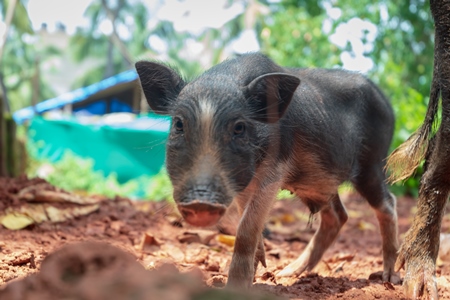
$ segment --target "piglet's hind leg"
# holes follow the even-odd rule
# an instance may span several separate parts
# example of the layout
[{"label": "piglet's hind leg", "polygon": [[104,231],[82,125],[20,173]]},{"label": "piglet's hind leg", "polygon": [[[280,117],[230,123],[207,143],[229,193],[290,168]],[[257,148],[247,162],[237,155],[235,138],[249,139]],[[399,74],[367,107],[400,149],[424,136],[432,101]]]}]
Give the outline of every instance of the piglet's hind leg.
[{"label": "piglet's hind leg", "polygon": [[335,240],[340,230],[347,220],[348,217],[344,207],[337,193],[331,197],[330,204],[320,211],[320,224],[319,228],[298,259],[291,263],[276,275],[279,277],[297,276],[306,270],[310,270],[315,267],[322,257],[325,251]]}]

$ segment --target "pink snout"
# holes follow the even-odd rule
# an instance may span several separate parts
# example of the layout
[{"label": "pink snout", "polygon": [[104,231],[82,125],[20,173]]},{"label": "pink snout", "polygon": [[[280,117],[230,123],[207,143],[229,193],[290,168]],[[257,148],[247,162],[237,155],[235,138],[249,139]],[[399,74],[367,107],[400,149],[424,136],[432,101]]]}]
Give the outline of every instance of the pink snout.
[{"label": "pink snout", "polygon": [[218,222],[225,212],[227,207],[221,204],[209,203],[199,200],[195,200],[187,203],[178,204],[178,209],[187,223],[195,226],[202,227],[210,226],[214,225]]}]

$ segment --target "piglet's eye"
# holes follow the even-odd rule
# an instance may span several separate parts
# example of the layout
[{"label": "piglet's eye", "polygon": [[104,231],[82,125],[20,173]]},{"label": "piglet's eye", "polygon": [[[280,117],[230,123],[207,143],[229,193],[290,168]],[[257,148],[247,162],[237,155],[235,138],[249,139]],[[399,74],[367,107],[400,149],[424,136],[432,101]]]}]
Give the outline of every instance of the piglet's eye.
[{"label": "piglet's eye", "polygon": [[175,118],[173,122],[174,123],[174,127],[177,132],[183,132],[184,128],[182,120],[178,118]]},{"label": "piglet's eye", "polygon": [[237,122],[234,126],[234,135],[242,135],[245,131],[245,124],[242,122]]}]

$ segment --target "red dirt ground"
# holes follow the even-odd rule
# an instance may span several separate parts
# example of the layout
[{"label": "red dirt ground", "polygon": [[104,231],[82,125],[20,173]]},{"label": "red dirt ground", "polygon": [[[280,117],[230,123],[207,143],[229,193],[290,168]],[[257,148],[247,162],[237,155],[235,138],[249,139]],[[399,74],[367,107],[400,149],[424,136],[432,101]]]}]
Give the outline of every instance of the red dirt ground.
[{"label": "red dirt ground", "polygon": [[[0,225],[0,299],[166,299],[299,299],[405,299],[401,286],[382,282],[380,273],[382,269],[381,240],[376,219],[368,204],[356,194],[346,194],[341,197],[349,213],[349,220],[342,230],[337,240],[325,254],[322,261],[313,271],[295,278],[279,279],[273,275],[298,256],[319,224],[315,218],[311,229],[308,225],[309,210],[298,201],[292,200],[277,201],[267,225],[270,233],[265,241],[268,268],[259,267],[252,292],[257,294],[251,295],[237,294],[221,289],[225,284],[233,246],[225,244],[230,239],[220,234],[217,229],[201,230],[187,226],[171,206],[163,203],[135,202],[121,198],[102,201],[98,210],[88,215],[58,223],[45,222],[16,231],[8,230]],[[29,180],[25,178],[13,179],[0,178],[0,213],[8,207],[24,205],[16,194],[25,187],[42,183],[40,179]],[[441,299],[450,299],[450,261],[444,257],[438,260],[437,277]],[[415,199],[401,197],[398,201],[400,239],[409,226],[413,215]],[[447,210],[443,223],[442,232],[450,233],[450,215]]]}]

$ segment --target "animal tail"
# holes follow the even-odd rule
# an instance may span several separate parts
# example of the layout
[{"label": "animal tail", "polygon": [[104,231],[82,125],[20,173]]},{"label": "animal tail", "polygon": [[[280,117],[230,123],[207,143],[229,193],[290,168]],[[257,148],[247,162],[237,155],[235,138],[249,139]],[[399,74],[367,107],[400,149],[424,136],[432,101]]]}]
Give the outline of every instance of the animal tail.
[{"label": "animal tail", "polygon": [[387,160],[386,169],[390,169],[391,173],[388,178],[389,183],[394,183],[409,178],[415,171],[426,156],[430,146],[430,142],[433,136],[433,128],[435,127],[436,115],[438,111],[439,103],[440,88],[438,80],[438,70],[437,59],[435,55],[434,62],[433,78],[431,86],[430,98],[424,122],[419,129],[410,136],[407,140],[391,153]]}]

